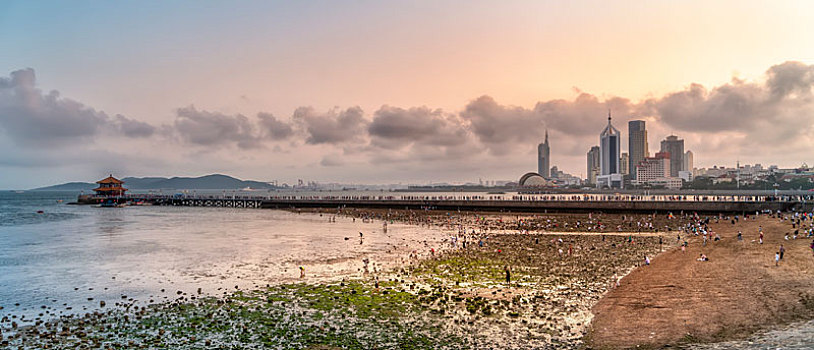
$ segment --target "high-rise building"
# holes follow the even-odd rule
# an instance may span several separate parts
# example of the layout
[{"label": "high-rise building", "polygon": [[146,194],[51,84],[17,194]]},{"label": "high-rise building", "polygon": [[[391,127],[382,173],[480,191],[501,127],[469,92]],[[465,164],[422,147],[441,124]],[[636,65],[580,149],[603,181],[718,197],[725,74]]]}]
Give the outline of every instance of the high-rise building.
[{"label": "high-rise building", "polygon": [[649,157],[647,134],[645,121],[641,120],[633,120],[628,123],[629,135],[629,140],[628,149],[629,155],[628,172],[634,179],[636,175],[636,167],[644,158]]},{"label": "high-rise building", "polygon": [[661,152],[666,152],[670,154],[670,177],[678,177],[678,172],[684,170],[684,140],[674,135],[670,135],[665,140],[661,141]]},{"label": "high-rise building", "polygon": [[604,188],[623,188],[623,179],[620,168],[621,150],[620,145],[621,135],[618,129],[612,126],[611,121],[611,115],[609,110],[608,117],[608,123],[606,127],[600,135],[600,171],[601,175],[597,178],[597,187]]},{"label": "high-rise building", "polygon": [[608,118],[608,123],[606,127],[600,135],[601,168],[601,175],[621,174],[619,165],[621,153],[620,150],[620,133],[611,123],[611,116],[609,111]]},{"label": "high-rise building", "polygon": [[694,155],[692,151],[689,150],[685,152],[684,157],[684,165],[683,170],[686,171],[693,172],[694,170]]},{"label": "high-rise building", "polygon": [[630,167],[629,166],[629,157],[628,153],[624,152],[622,154],[621,152],[620,162],[620,166],[621,174],[624,175],[628,175]]},{"label": "high-rise building", "polygon": [[596,184],[596,179],[600,172],[600,166],[601,162],[600,157],[600,148],[597,146],[592,146],[587,155],[587,179],[588,183],[592,184]]},{"label": "high-rise building", "polygon": [[550,177],[550,150],[548,138],[548,132],[546,129],[545,136],[545,142],[538,145],[538,174],[544,178],[549,179]]}]

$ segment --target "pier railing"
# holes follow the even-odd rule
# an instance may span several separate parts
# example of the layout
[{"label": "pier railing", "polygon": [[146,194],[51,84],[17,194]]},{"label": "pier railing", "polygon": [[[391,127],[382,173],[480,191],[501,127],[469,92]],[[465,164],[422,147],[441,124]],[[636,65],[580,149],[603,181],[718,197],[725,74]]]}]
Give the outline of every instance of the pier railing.
[{"label": "pier railing", "polygon": [[[656,211],[685,212],[750,212],[772,210],[811,210],[812,196],[788,195],[775,196],[759,195],[658,195],[606,194],[538,194],[478,195],[474,194],[460,195],[373,195],[366,196],[304,195],[247,195],[211,194],[207,195],[191,194],[164,195],[160,194],[130,194],[114,198],[119,202],[142,203],[158,205],[245,208],[287,208],[310,207],[335,208],[348,207],[369,208],[418,209],[548,212],[567,211],[651,212]],[[87,196],[87,202],[96,203],[112,197],[101,197]]]}]

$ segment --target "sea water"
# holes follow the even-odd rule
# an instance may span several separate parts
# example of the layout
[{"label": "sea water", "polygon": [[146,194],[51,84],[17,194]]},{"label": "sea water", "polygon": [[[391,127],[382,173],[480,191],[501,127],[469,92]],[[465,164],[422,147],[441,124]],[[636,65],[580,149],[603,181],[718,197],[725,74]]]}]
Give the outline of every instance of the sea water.
[{"label": "sea water", "polygon": [[[382,220],[369,221],[331,214],[327,208],[322,214],[263,209],[144,206],[113,208],[66,204],[76,199],[77,193],[53,192],[16,192],[0,192],[0,307],[0,315],[25,315],[29,319],[89,312],[101,308],[100,301],[106,301],[108,309],[117,301],[157,302],[174,299],[179,291],[195,295],[200,287],[205,295],[222,295],[224,291],[296,281],[316,282],[348,277],[362,277],[363,259],[370,258],[370,270],[392,267],[414,250],[423,252],[439,245],[450,234],[438,229],[388,222],[386,234]],[[299,266],[305,267],[305,279],[300,279]]]}]

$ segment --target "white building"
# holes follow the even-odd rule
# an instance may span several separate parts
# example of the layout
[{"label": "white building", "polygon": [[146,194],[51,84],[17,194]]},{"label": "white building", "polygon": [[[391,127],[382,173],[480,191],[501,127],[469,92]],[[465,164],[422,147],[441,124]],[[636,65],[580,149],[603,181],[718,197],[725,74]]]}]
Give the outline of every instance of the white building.
[{"label": "white building", "polygon": [[692,182],[694,178],[693,176],[693,172],[691,171],[683,170],[679,172],[678,177],[683,180],[687,182]]},{"label": "white building", "polygon": [[650,183],[650,181],[661,178],[670,177],[670,167],[671,165],[669,153],[665,152],[659,152],[653,157],[647,157],[639,163],[639,164],[636,168],[637,172],[636,177],[636,182],[639,184]]},{"label": "white building", "polygon": [[678,189],[682,188],[683,184],[682,179],[675,177],[663,177],[648,181],[648,184],[659,186],[663,186],[668,189]]}]

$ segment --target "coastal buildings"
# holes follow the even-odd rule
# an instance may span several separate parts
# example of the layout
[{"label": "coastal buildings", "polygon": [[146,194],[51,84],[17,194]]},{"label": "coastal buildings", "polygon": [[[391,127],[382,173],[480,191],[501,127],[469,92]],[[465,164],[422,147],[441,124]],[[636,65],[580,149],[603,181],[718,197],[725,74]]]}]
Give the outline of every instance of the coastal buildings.
[{"label": "coastal buildings", "polygon": [[120,196],[124,195],[127,189],[123,187],[124,182],[115,178],[111,175],[106,178],[96,182],[99,186],[93,190],[97,196]]},{"label": "coastal buildings", "polygon": [[674,135],[670,135],[665,138],[665,140],[661,141],[661,152],[666,152],[670,154],[670,177],[678,177],[678,172],[684,170],[684,140]]},{"label": "coastal buildings", "polygon": [[644,158],[649,157],[649,155],[646,126],[645,121],[641,120],[633,120],[628,123],[629,136],[628,143],[629,162],[628,163],[628,172],[635,180],[636,172],[635,168]]},{"label": "coastal buildings", "polygon": [[621,136],[619,130],[612,126],[610,111],[608,114],[608,123],[606,127],[600,134],[600,176],[597,177],[596,186],[599,188],[607,187],[612,188],[623,188],[623,177],[620,170],[621,148],[620,140]]},{"label": "coastal buildings", "polygon": [[600,148],[597,146],[592,146],[587,155],[587,179],[589,184],[596,184],[596,180],[600,173],[600,166],[601,162],[600,157]]},{"label": "coastal buildings", "polygon": [[548,130],[546,130],[545,135],[545,142],[538,145],[538,174],[547,180],[551,177],[549,172],[550,168],[550,150],[548,136]]},{"label": "coastal buildings", "polygon": [[665,152],[659,152],[653,157],[647,157],[641,161],[636,167],[637,173],[636,180],[638,184],[644,184],[660,178],[670,177],[670,155]]}]

